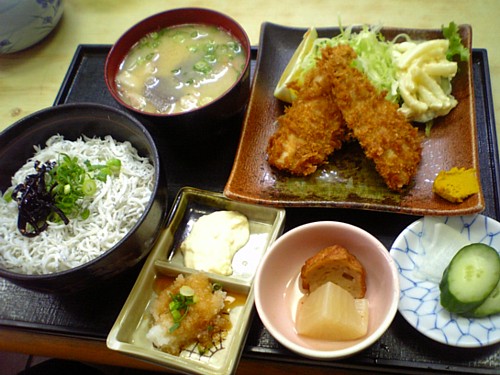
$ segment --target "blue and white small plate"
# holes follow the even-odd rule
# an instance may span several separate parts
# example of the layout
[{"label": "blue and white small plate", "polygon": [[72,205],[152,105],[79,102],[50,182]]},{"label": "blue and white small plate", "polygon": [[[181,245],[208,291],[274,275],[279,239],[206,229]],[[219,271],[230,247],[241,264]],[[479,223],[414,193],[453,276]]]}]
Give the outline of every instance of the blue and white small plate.
[{"label": "blue and white small plate", "polygon": [[424,217],[409,225],[396,239],[391,248],[390,253],[397,265],[400,277],[400,299],[398,308],[403,317],[415,328],[424,335],[438,342],[452,346],[472,348],[490,345],[500,342],[500,314],[478,319],[465,318],[449,312],[441,306],[440,301],[439,281],[443,271],[449,261],[439,263],[433,260],[436,251],[446,251],[447,247],[453,246],[458,250],[466,244],[479,242],[487,244],[500,251],[500,223],[488,217],[479,214],[468,216],[434,217]]}]

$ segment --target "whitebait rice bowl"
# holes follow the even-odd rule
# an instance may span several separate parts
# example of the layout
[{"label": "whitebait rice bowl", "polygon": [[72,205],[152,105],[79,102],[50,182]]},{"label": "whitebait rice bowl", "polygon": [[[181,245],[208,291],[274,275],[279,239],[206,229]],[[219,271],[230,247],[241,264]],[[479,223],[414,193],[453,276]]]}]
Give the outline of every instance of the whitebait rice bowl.
[{"label": "whitebait rice bowl", "polygon": [[65,140],[63,136],[57,135],[50,138],[46,143],[46,147],[34,146],[35,154],[12,178],[12,186],[22,183],[27,175],[33,172],[34,161],[44,162],[57,160],[62,153],[96,165],[111,159],[117,159],[121,161],[120,173],[103,181],[96,181],[97,187],[95,195],[91,197],[84,197],[82,204],[88,211],[88,216],[85,220],[79,217],[71,219],[67,225],[62,222],[49,222],[48,228],[35,237],[24,237],[18,229],[18,209],[17,202],[0,199],[0,266],[9,271],[30,275],[41,275],[59,272],[77,267],[98,257],[114,246],[132,229],[146,209],[154,189],[154,167],[147,158],[139,156],[137,150],[128,142],[117,142],[110,136],[99,138],[90,138],[83,136],[75,141]]}]

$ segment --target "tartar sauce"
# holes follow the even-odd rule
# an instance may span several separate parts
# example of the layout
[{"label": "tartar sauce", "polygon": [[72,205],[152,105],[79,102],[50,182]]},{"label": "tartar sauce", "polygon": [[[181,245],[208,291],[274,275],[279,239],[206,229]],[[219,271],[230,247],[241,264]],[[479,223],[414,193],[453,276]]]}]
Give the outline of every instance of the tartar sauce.
[{"label": "tartar sauce", "polygon": [[225,275],[229,275],[233,274],[232,261],[234,254],[247,243],[250,235],[249,223],[246,216],[236,211],[217,211],[210,214],[202,216],[195,222],[191,231],[180,247],[184,257],[184,262],[185,266],[193,269]]}]

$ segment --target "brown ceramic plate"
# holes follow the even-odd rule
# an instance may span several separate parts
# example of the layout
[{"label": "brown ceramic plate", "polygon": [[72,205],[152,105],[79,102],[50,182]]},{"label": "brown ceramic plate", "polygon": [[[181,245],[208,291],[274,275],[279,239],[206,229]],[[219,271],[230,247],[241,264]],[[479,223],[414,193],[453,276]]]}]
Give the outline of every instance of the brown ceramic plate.
[{"label": "brown ceramic plate", "polygon": [[[459,64],[459,72],[453,81],[453,94],[459,102],[458,106],[445,117],[435,120],[430,137],[423,142],[423,157],[413,184],[404,193],[400,194],[388,190],[372,164],[363,154],[359,146],[352,144],[333,154],[328,163],[308,177],[292,177],[271,168],[267,161],[266,147],[269,138],[274,132],[276,118],[283,113],[284,103],[273,97],[274,89],[285,67],[301,40],[306,29],[286,27],[269,23],[263,23],[259,51],[252,92],[244,123],[239,147],[231,174],[223,192],[230,198],[255,203],[287,207],[328,207],[362,209],[395,212],[418,215],[465,215],[479,212],[484,209],[484,198],[482,193],[472,196],[460,204],[452,204],[433,194],[432,184],[438,172],[455,166],[480,169],[477,146],[472,67],[469,62]],[[428,30],[385,28],[381,31],[388,40],[405,31],[414,39],[429,39],[442,38],[441,30]],[[472,52],[472,31],[469,25],[461,25],[460,32],[464,43]],[[339,28],[326,28],[317,30],[320,37],[331,37],[339,33]]]}]

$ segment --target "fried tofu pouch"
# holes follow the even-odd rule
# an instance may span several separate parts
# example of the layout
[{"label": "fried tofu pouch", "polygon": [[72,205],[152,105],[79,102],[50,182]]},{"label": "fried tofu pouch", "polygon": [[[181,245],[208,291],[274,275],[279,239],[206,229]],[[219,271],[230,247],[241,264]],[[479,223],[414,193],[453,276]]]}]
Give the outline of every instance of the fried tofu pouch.
[{"label": "fried tofu pouch", "polygon": [[312,292],[324,284],[329,281],[341,287],[347,291],[355,298],[364,298],[366,291],[366,273],[365,269],[358,259],[346,249],[339,245],[333,245],[323,249],[307,260],[301,269],[301,279],[302,287],[307,291]]}]

